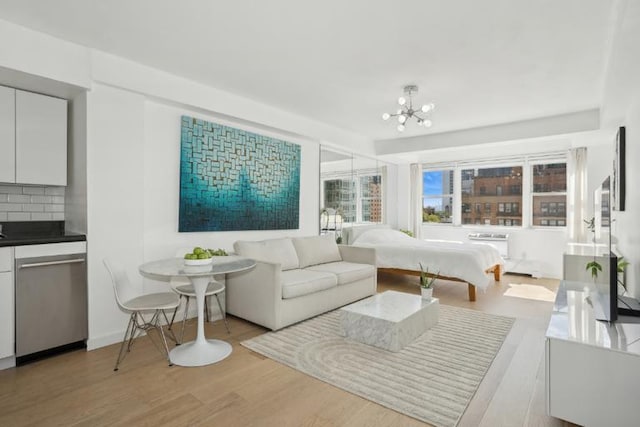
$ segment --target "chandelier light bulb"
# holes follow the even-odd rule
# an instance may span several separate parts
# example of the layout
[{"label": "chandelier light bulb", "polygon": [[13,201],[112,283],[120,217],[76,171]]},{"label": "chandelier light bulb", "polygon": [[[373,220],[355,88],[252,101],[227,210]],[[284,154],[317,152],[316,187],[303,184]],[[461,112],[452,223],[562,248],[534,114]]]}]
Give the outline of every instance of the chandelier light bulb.
[{"label": "chandelier light bulb", "polygon": [[404,124],[406,122],[407,118],[405,115],[402,115],[398,116],[398,121],[400,124]]},{"label": "chandelier light bulb", "polygon": [[403,97],[399,97],[398,99],[398,103],[400,106],[404,106],[406,103],[406,99]]},{"label": "chandelier light bulb", "polygon": [[383,112],[382,119],[386,121],[387,120],[391,117],[390,114],[385,112],[384,114]]},{"label": "chandelier light bulb", "polygon": [[397,130],[400,132],[403,132],[405,128],[406,127],[402,124],[400,124],[397,126]]},{"label": "chandelier light bulb", "polygon": [[430,127],[432,124],[431,120],[424,120],[423,123],[424,127]]},{"label": "chandelier light bulb", "polygon": [[422,119],[418,119],[417,122],[418,125],[421,126],[423,125],[424,121]]},{"label": "chandelier light bulb", "polygon": [[434,104],[423,104],[421,108],[422,112],[426,113],[432,110],[434,106],[432,105]]}]

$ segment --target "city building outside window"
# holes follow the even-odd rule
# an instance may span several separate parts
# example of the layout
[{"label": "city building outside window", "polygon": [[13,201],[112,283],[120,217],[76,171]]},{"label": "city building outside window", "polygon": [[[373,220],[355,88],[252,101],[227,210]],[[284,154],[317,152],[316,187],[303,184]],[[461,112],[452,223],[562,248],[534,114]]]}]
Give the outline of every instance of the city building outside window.
[{"label": "city building outside window", "polygon": [[323,207],[336,210],[342,217],[342,223],[349,223],[372,222],[379,223],[383,222],[383,181],[382,174],[363,171],[356,171],[351,175],[344,177],[333,177],[329,176],[323,177]]},{"label": "city building outside window", "polygon": [[[454,184],[454,170],[425,170],[423,173],[423,222],[434,223],[452,223],[453,200]],[[472,210],[472,204],[462,208]]]},{"label": "city building outside window", "polygon": [[[461,187],[462,191],[461,198],[463,207],[461,211],[463,223],[471,223],[487,225],[497,225],[506,226],[521,225],[522,215],[520,208],[522,201],[522,191],[513,191],[522,188],[523,170],[522,166],[501,166],[499,167],[465,169],[461,170]],[[481,214],[477,208],[473,213],[465,209],[464,205],[479,206],[484,203],[485,211]],[[491,212],[490,205],[496,205],[497,209]],[[489,206],[488,211],[485,206]]]},{"label": "city building outside window", "polygon": [[565,162],[556,162],[558,163],[536,164],[531,166],[532,186],[532,226],[566,226],[566,196],[567,170]]}]

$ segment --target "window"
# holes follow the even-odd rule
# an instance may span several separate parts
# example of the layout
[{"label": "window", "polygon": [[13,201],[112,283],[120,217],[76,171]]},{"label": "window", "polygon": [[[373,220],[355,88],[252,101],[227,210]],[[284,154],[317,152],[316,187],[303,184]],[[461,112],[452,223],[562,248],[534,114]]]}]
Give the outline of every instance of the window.
[{"label": "window", "polygon": [[364,176],[360,176],[360,202],[361,222],[382,222],[382,180],[380,175],[366,175]]},{"label": "window", "polygon": [[[528,157],[492,160],[493,164],[472,163],[452,164],[423,169],[424,190],[423,199],[423,221],[433,223],[437,222],[444,223],[469,224],[511,227],[524,225],[529,226],[562,227],[566,226],[567,206],[566,189],[567,185],[566,162],[562,156],[551,155],[532,158]],[[454,195],[454,176],[459,179],[456,183],[458,193]]]},{"label": "window", "polygon": [[323,207],[329,209],[335,209],[342,218],[342,223],[375,222],[383,222],[383,207],[382,203],[383,183],[382,175],[376,172],[356,171],[347,177],[330,177],[323,178]]},{"label": "window", "polygon": [[[521,213],[519,207],[522,201],[522,194],[521,190],[523,170],[522,166],[503,166],[488,168],[462,169],[461,174],[462,180],[461,184],[462,202],[464,204],[477,207],[472,213],[465,209],[461,210],[463,220],[468,217],[472,223],[478,223],[488,225],[502,225],[509,226],[521,223]],[[497,205],[497,211],[492,212],[491,207],[492,203]],[[480,213],[481,205],[485,208],[480,219]]]},{"label": "window", "polygon": [[[423,222],[436,223],[452,223],[453,192],[454,178],[454,170],[428,170],[423,172]],[[471,212],[472,205],[468,204],[467,206],[463,206],[462,209]]]},{"label": "window", "polygon": [[342,213],[343,222],[347,223],[356,222],[356,187],[354,182],[349,178],[342,179],[329,179],[324,181],[324,207],[332,208]]},{"label": "window", "polygon": [[566,162],[557,162],[559,163],[537,164],[531,166],[532,184],[532,224],[535,226],[566,226]]}]

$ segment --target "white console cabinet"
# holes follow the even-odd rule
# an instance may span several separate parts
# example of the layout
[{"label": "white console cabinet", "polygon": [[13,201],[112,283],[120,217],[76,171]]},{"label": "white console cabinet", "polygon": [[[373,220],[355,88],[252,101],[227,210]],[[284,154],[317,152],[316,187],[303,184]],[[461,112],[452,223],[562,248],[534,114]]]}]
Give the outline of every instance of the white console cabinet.
[{"label": "white console cabinet", "polygon": [[62,186],[66,185],[67,163],[67,101],[52,97],[0,86],[0,182],[11,183]]},{"label": "white console cabinet", "polygon": [[637,401],[640,394],[640,318],[622,316],[614,323],[594,320],[598,305],[594,283],[563,281],[560,286],[547,332],[546,347],[546,395],[547,411],[549,415],[584,426],[614,426],[619,427],[640,425]]}]

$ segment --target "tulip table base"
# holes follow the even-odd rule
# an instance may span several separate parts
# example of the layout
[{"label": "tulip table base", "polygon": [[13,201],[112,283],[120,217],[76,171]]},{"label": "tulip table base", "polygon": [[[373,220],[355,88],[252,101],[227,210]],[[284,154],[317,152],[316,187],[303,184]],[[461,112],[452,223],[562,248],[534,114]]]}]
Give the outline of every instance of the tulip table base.
[{"label": "tulip table base", "polygon": [[228,343],[224,341],[213,339],[199,340],[186,343],[176,347],[170,351],[170,359],[173,364],[188,367],[202,366],[218,362],[229,356],[232,352],[232,346]]},{"label": "tulip table base", "polygon": [[143,276],[155,279],[159,276],[169,279],[173,277],[188,277],[192,284],[196,295],[197,309],[197,322],[196,337],[194,341],[182,344],[169,352],[170,361],[176,365],[190,367],[203,366],[221,361],[231,354],[232,348],[228,342],[212,339],[206,339],[204,328],[204,312],[205,292],[208,286],[209,282],[213,280],[215,275],[246,270],[255,266],[255,261],[236,256],[223,260],[212,261],[209,265],[195,266],[185,266],[183,259],[175,258],[151,262],[142,265],[139,269]]}]

